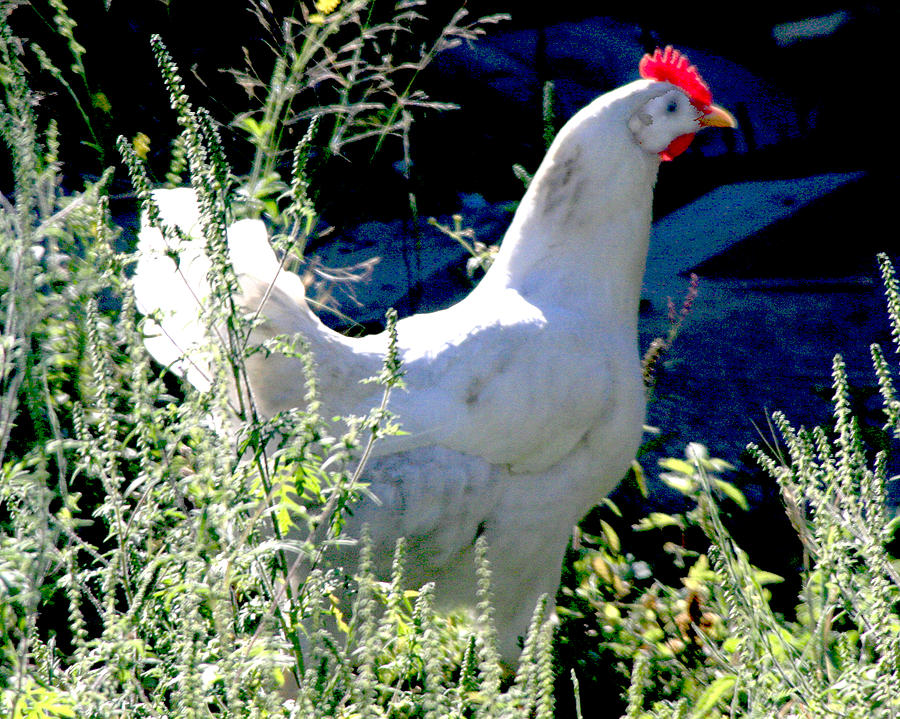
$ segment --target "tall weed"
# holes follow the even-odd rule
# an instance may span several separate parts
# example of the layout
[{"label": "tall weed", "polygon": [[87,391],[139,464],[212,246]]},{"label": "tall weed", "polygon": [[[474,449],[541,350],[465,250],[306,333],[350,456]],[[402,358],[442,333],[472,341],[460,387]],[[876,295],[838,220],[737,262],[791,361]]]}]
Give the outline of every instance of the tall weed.
[{"label": "tall weed", "polygon": [[[309,407],[270,418],[260,418],[247,391],[242,362],[254,351],[247,340],[253,321],[232,304],[234,280],[224,248],[224,229],[233,217],[233,176],[210,115],[192,106],[161,40],[153,44],[180,125],[186,171],[201,203],[204,230],[215,269],[207,323],[219,333],[210,392],[179,388],[148,359],[128,278],[128,257],[113,252],[114,227],[102,192],[108,176],[75,197],[60,191],[56,135],[52,124],[42,128],[6,16],[0,18],[0,59],[4,90],[0,129],[13,160],[14,192],[0,197],[3,304],[0,427],[0,712],[12,717],[369,716],[550,716],[549,627],[544,606],[537,609],[522,671],[504,690],[493,640],[459,619],[433,612],[430,586],[412,592],[403,585],[402,545],[389,584],[376,582],[365,559],[356,578],[320,560],[329,543],[342,541],[342,515],[360,492],[368,447],[391,427],[384,405],[346,422],[343,436],[317,414],[315,373],[299,338],[279,338],[280,348],[306,359]],[[307,226],[310,209],[301,152],[297,152],[284,215]],[[133,143],[122,139],[119,146],[147,216],[154,217],[149,181]],[[480,591],[481,621],[489,626],[490,572],[482,558]],[[386,396],[402,377],[395,355],[389,354],[380,378]],[[355,596],[350,613],[337,596]],[[233,416],[227,428],[209,419]]]}]

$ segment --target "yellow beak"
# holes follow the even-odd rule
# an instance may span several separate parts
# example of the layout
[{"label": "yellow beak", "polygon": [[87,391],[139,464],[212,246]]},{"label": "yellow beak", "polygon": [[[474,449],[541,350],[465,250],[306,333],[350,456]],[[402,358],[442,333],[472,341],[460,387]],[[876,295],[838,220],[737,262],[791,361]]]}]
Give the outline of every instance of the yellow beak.
[{"label": "yellow beak", "polygon": [[716,105],[710,105],[706,113],[700,117],[698,121],[701,126],[706,127],[723,127],[736,128],[738,125],[736,118],[728,111]]}]

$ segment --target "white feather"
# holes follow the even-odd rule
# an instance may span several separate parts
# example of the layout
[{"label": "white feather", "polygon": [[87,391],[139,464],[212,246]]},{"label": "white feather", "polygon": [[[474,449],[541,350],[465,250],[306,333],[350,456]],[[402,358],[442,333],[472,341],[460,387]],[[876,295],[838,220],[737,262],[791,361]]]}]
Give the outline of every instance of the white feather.
[{"label": "white feather", "polygon": [[[521,202],[493,266],[470,296],[446,310],[404,318],[396,325],[407,389],[392,394],[391,407],[406,433],[380,442],[365,475],[380,503],[366,502],[354,512],[349,531],[368,523],[381,571],[387,571],[396,538],[408,537],[412,582],[437,581],[437,597],[445,606],[473,601],[473,544],[480,534],[489,542],[497,625],[503,656],[514,658],[538,596],[556,592],[566,542],[575,523],[619,482],[639,448],[645,405],[637,342],[637,316],[651,220],[652,193],[659,163],[657,144],[698,128],[675,123],[665,138],[663,110],[647,104],[675,87],[642,79],[603,96],[574,116],[559,133]],[[312,349],[318,368],[323,417],[364,413],[380,400],[380,388],[359,381],[378,372],[388,345],[385,334],[351,340],[326,328],[307,307],[300,279],[279,269],[260,221],[243,221],[229,229],[231,259],[242,286],[241,304],[252,310],[267,296],[255,341],[277,334],[303,333]],[[203,368],[183,364],[183,349],[204,342],[195,304],[207,295],[202,240],[181,251],[180,272],[161,249],[162,234],[145,224],[135,285],[142,312],[160,312],[163,331],[147,343],[151,352],[203,390]],[[247,367],[257,404],[265,415],[304,404],[303,370],[295,358],[251,356]],[[155,192],[163,220],[198,238],[196,204],[188,189]],[[645,147],[630,125],[637,112],[654,124],[654,147]]]}]

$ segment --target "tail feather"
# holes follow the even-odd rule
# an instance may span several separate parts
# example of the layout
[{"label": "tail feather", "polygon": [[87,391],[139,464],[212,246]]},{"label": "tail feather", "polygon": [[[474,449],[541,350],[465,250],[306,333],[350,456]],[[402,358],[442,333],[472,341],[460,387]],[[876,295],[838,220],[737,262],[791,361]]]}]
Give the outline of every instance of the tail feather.
[{"label": "tail feather", "polygon": [[[220,338],[213,338],[204,316],[211,292],[208,278],[212,264],[207,254],[196,196],[191,188],[155,190],[152,197],[159,211],[159,225],[180,230],[180,237],[160,229],[143,216],[138,240],[138,261],[132,283],[139,311],[144,315],[145,346],[155,359],[202,391],[209,389],[212,377],[209,350]],[[239,295],[234,298],[244,312],[261,313],[250,342],[258,344],[275,335],[304,335],[318,363],[327,368],[321,387],[343,406],[359,398],[358,380],[378,372],[385,347],[379,341],[352,341],[326,328],[308,307],[301,277],[283,269],[270,245],[267,229],[261,220],[243,219],[231,225],[227,231],[229,258],[239,284]],[[248,357],[247,366],[255,395],[262,406],[271,412],[303,404],[303,370],[299,362],[275,353]]]},{"label": "tail feather", "polygon": [[[154,191],[153,198],[159,212],[159,225],[179,229],[183,239],[179,241],[173,233],[164,233],[143,215],[138,238],[138,258],[133,283],[138,310],[145,315],[145,346],[155,359],[204,392],[210,385],[209,360],[203,350],[209,346],[209,331],[202,317],[210,296],[209,274],[212,263],[206,254],[196,194],[189,187]],[[238,276],[264,286],[274,282],[279,274],[279,263],[269,244],[265,226],[261,221],[248,219],[236,222],[228,228],[229,258]],[[301,282],[299,302],[304,303]]]},{"label": "tail feather", "polygon": [[170,190],[157,190],[153,194],[162,225],[179,229],[185,239],[172,247],[172,234],[168,238],[143,215],[138,238],[138,261],[133,279],[133,284],[138,310],[147,317],[144,323],[145,345],[155,359],[176,373],[187,378],[197,389],[206,390],[210,386],[209,362],[203,355],[203,348],[207,346],[207,332],[201,317],[202,309],[210,293],[207,277],[211,264],[204,251],[199,209],[194,192],[189,187]]}]

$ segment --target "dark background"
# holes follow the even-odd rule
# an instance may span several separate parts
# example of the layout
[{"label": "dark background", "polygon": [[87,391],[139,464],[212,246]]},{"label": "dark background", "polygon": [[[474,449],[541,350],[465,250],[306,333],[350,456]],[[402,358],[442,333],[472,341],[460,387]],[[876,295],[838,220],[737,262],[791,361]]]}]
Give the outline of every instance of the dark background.
[{"label": "dark background", "polygon": [[[503,76],[510,69],[477,63],[464,49],[438,61],[419,79],[432,98],[459,104],[461,111],[427,114],[417,122],[412,139],[415,160],[414,187],[426,209],[445,210],[457,191],[479,192],[491,200],[510,199],[521,190],[508,168],[516,161],[534,170],[543,151],[539,98],[543,82],[576,83],[584,96],[563,97],[563,117],[596,94],[636,77],[636,58],[657,45],[671,43],[690,52],[719,99],[724,92],[743,125],[737,144],[713,172],[707,162],[699,170],[696,151],[664,170],[685,180],[661,184],[660,211],[684,204],[684,189],[706,190],[704,177],[729,178],[771,176],[866,166],[878,172],[891,171],[890,78],[898,10],[888,3],[709,3],[687,10],[680,3],[599,5],[594,2],[571,2],[554,5],[475,0],[466,4],[471,18],[494,12],[510,12],[512,20],[493,27],[499,46],[511,43],[528,76]],[[104,139],[105,163],[116,163],[113,138],[144,132],[151,138],[152,156],[160,159],[177,130],[150,50],[149,35],[159,32],[181,69],[194,104],[206,106],[221,123],[236,172],[246,171],[246,147],[228,126],[235,114],[254,107],[227,69],[245,69],[248,56],[264,79],[272,61],[265,31],[242,3],[201,0],[112,0],[108,11],[101,0],[85,0],[70,7],[92,90],[105,92],[111,112],[91,111]],[[354,207],[360,215],[395,214],[405,204],[410,186],[399,186],[387,170],[400,152],[394,144],[378,159],[341,176],[341,183],[362,188],[342,208]],[[103,165],[95,152],[79,145],[85,130],[73,102],[46,73],[35,71],[32,84],[46,93],[41,109],[58,120],[63,131],[63,153],[70,173],[98,174]],[[62,68],[70,63],[63,42],[52,34],[51,13],[37,3],[16,8],[10,22],[21,37],[39,42]],[[780,48],[771,35],[774,25],[839,11],[849,13],[839,30],[822,37]],[[574,52],[553,42],[552,28],[603,14],[615,25],[592,37],[588,27]],[[797,116],[791,128],[778,128],[779,137],[765,136],[767,123],[753,109],[773,103]],[[426,34],[447,20],[459,4],[437,0],[423,8],[432,22],[419,28]],[[754,78],[753,96],[734,86],[745,74]],[[289,13],[297,3],[275,0],[274,15]]]}]

